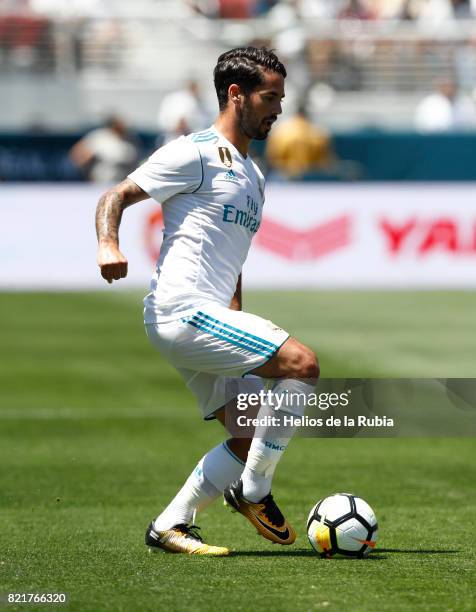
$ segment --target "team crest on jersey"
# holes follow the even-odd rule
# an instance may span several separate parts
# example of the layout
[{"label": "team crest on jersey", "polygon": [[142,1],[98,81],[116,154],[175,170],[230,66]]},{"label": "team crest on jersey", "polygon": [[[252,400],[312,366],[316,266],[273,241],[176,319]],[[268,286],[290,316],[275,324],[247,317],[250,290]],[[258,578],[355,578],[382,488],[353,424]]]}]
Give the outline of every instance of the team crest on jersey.
[{"label": "team crest on jersey", "polygon": [[230,168],[232,167],[232,156],[230,150],[226,147],[218,147],[219,154],[221,162],[227,167]]}]

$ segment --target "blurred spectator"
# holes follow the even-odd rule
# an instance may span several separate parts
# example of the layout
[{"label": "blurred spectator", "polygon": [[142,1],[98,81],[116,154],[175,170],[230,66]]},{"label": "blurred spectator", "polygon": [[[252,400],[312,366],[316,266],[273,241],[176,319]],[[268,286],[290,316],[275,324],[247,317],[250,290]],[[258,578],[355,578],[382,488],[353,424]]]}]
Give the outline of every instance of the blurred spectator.
[{"label": "blurred spectator", "polygon": [[404,0],[400,9],[400,11],[397,15],[399,19],[407,21],[414,21],[417,17],[417,12],[415,8],[415,4],[414,0]]},{"label": "blurred spectator", "polygon": [[51,23],[45,18],[24,14],[11,14],[0,16],[0,68],[12,69],[12,71],[33,71],[44,72],[53,70],[54,64],[53,40]]},{"label": "blurred spectator", "polygon": [[301,104],[294,116],[282,122],[274,128],[269,137],[266,152],[268,163],[281,174],[288,178],[297,178],[311,172],[320,171],[331,171],[336,164],[336,159],[332,149],[331,139],[326,132],[316,127],[308,118],[304,104]]},{"label": "blurred spectator", "polygon": [[254,16],[258,16],[266,14],[271,8],[278,4],[279,0],[254,0],[253,12]]},{"label": "blurred spectator", "polygon": [[471,18],[472,14],[470,0],[451,0],[454,14],[455,18],[460,18],[464,19]]},{"label": "blurred spectator", "polygon": [[280,0],[185,0],[186,4],[196,13],[208,17],[218,17],[224,19],[247,19],[265,14],[274,6],[280,3]]},{"label": "blurred spectator", "polygon": [[254,2],[251,0],[219,0],[219,16],[224,19],[245,19],[251,17],[253,13],[253,8]]},{"label": "blurred spectator", "polygon": [[74,165],[82,171],[90,181],[101,183],[113,183],[124,179],[126,175],[136,167],[139,161],[140,151],[137,141],[129,132],[123,120],[116,116],[111,116],[105,123],[104,127],[99,128],[90,132],[74,145],[70,152],[70,158]]},{"label": "blurred spectator", "polygon": [[405,19],[418,20],[427,22],[442,23],[444,20],[454,18],[458,19],[471,18],[472,12],[471,0],[404,0],[401,4],[401,9],[399,15],[400,19]]},{"label": "blurred spectator", "polygon": [[401,13],[402,13],[405,2],[405,0],[372,0],[371,9],[375,12],[378,19],[393,19],[398,18]]},{"label": "blurred spectator", "polygon": [[53,19],[59,19],[64,20],[88,17],[107,17],[111,15],[110,10],[104,2],[104,0],[30,0],[31,9],[36,14],[47,16]]},{"label": "blurred spectator", "polygon": [[436,83],[435,91],[423,99],[419,104],[416,110],[415,117],[415,125],[418,130],[424,132],[432,132],[474,128],[476,124],[476,115],[474,103],[468,96],[458,90],[456,82],[451,78],[444,78]]},{"label": "blurred spectator", "polygon": [[194,80],[190,80],[183,89],[167,94],[163,99],[160,105],[158,113],[158,126],[164,137],[164,143],[183,135],[206,128],[211,120],[207,107],[200,94],[198,83]]},{"label": "blurred spectator", "polygon": [[299,13],[302,19],[313,18],[318,18],[331,19],[335,18],[338,13],[346,4],[348,0],[299,0]]},{"label": "blurred spectator", "polygon": [[413,4],[413,9],[415,13],[416,19],[422,22],[437,23],[444,23],[446,19],[450,19],[453,17],[453,13],[451,4],[451,0],[415,0]]},{"label": "blurred spectator", "polygon": [[30,14],[30,0],[0,0],[0,15],[23,15]]},{"label": "blurred spectator", "polygon": [[219,5],[218,0],[185,0],[185,4],[192,10],[192,12],[209,18],[213,18],[218,17],[219,11]]},{"label": "blurred spectator", "polygon": [[104,0],[30,0],[32,12],[47,17],[53,22],[61,21],[61,26],[57,31],[56,42],[57,46],[57,56],[68,55],[73,49],[75,67],[79,69],[85,69],[85,41],[91,51],[90,58],[99,67],[105,70],[113,70],[118,68],[118,49],[125,45],[121,24],[111,17],[112,13],[111,9]]},{"label": "blurred spectator", "polygon": [[376,12],[371,9],[369,3],[365,2],[365,0],[348,0],[347,4],[338,14],[338,19],[355,19],[364,20],[375,19],[377,16]]}]

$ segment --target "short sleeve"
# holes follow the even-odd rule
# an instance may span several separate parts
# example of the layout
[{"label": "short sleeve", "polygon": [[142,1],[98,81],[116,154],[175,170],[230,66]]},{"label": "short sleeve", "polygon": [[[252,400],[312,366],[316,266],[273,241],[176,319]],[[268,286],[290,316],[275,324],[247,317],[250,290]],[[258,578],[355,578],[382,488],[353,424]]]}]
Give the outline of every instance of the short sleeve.
[{"label": "short sleeve", "polygon": [[182,137],[167,144],[152,154],[147,161],[128,176],[136,184],[158,202],[162,203],[178,193],[191,193],[199,187],[203,178],[203,171],[200,153],[196,144]]}]

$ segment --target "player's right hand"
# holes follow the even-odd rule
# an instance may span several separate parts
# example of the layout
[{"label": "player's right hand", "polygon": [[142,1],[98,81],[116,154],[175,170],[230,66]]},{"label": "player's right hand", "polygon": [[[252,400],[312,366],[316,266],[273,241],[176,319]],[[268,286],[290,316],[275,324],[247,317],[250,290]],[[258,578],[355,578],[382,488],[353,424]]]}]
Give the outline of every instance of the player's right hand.
[{"label": "player's right hand", "polygon": [[100,268],[102,277],[109,283],[111,283],[116,280],[126,277],[128,269],[128,262],[117,246],[109,243],[107,244],[99,244],[97,261]]}]

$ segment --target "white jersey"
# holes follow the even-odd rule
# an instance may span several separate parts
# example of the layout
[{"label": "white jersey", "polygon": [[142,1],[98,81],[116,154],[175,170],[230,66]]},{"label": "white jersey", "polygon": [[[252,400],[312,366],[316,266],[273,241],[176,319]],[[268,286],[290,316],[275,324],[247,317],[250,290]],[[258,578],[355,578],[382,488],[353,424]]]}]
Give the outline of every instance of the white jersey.
[{"label": "white jersey", "polygon": [[151,283],[151,292],[145,299],[145,323],[167,322],[184,316],[208,303],[216,303],[228,307],[235,291],[238,278],[248,253],[252,238],[259,228],[264,200],[264,176],[249,156],[245,158],[214,126],[205,131],[178,138],[158,150],[140,167],[128,177],[163,206],[164,235],[156,270]]}]

